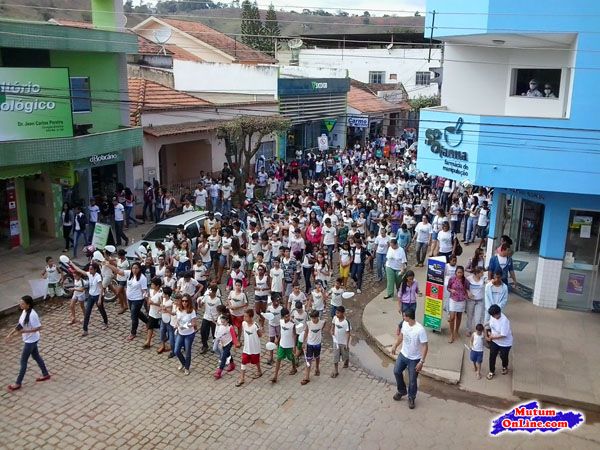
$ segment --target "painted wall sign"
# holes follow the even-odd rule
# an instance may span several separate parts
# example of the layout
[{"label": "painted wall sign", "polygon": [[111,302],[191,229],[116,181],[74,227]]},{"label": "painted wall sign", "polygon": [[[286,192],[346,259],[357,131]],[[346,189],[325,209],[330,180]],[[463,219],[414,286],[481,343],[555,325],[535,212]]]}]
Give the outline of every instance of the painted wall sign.
[{"label": "painted wall sign", "polygon": [[117,154],[113,153],[110,154],[96,155],[91,156],[89,160],[91,164],[95,165],[96,164],[117,160],[119,157]]}]

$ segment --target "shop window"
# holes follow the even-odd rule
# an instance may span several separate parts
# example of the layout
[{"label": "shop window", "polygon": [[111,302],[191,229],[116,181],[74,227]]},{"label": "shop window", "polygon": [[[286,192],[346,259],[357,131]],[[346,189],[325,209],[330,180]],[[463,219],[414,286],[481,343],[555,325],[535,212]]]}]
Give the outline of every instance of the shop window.
[{"label": "shop window", "polygon": [[70,77],[72,111],[77,113],[82,112],[91,112],[91,94],[89,77]]},{"label": "shop window", "polygon": [[385,82],[385,72],[379,71],[371,71],[373,72],[369,72],[369,83],[377,84],[381,84]]},{"label": "shop window", "polygon": [[418,85],[429,85],[431,82],[431,72],[427,71],[426,72],[422,71],[418,72],[416,72],[416,79],[415,84]]},{"label": "shop window", "polygon": [[531,69],[512,69],[512,83],[511,96],[521,96],[535,98],[559,98],[562,69]]}]

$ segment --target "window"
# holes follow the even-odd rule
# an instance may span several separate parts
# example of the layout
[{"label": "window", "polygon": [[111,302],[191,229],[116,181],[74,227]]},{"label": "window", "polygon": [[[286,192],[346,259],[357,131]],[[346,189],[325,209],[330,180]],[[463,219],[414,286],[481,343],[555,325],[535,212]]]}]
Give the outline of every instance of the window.
[{"label": "window", "polygon": [[377,84],[381,84],[385,82],[385,72],[382,72],[379,71],[375,72],[369,72],[369,83]]},{"label": "window", "polygon": [[558,98],[561,78],[561,69],[512,69],[512,84],[511,95],[538,98]]},{"label": "window", "polygon": [[91,112],[91,95],[89,77],[70,77],[72,112]]},{"label": "window", "polygon": [[192,239],[197,237],[199,235],[199,231],[198,226],[200,225],[196,222],[194,222],[186,227],[186,231],[188,238]]},{"label": "window", "polygon": [[416,72],[416,80],[415,84],[418,85],[429,85],[431,81],[431,72],[427,71],[425,72]]},{"label": "window", "polygon": [[390,80],[397,80],[397,74],[393,73],[395,74],[390,74],[389,77]]}]

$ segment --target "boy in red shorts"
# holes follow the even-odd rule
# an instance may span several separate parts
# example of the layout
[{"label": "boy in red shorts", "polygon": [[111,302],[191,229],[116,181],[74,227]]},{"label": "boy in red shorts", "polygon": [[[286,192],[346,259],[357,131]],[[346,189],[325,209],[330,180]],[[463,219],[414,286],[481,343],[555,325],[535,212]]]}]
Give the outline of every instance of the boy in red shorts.
[{"label": "boy in red shorts", "polygon": [[236,385],[238,387],[243,385],[245,381],[245,374],[247,365],[252,364],[256,365],[257,371],[255,378],[260,378],[262,375],[260,364],[260,360],[261,346],[260,339],[262,336],[262,332],[258,325],[254,321],[254,311],[251,309],[247,309],[244,314],[244,319],[242,325],[243,347],[241,361],[241,371],[239,380]]}]

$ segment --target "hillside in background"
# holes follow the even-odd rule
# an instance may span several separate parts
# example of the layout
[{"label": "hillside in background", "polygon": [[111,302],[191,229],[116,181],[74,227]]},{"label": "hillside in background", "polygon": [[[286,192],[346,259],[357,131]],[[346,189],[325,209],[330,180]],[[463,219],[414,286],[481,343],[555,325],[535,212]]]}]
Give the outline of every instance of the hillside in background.
[{"label": "hillside in background", "polygon": [[[351,30],[352,33],[373,34],[408,32],[422,32],[423,17],[400,17],[328,16],[277,11],[278,18],[282,36],[291,36],[305,34],[343,34]],[[91,22],[90,0],[0,0],[0,17],[17,19],[45,21],[51,18]],[[181,19],[199,21],[222,32],[232,34],[240,33],[241,16],[241,9],[235,8],[224,8],[222,9],[198,10],[174,16]],[[148,17],[148,14],[128,14],[128,27],[134,26]],[[261,18],[264,20],[267,11],[261,10]]]}]

